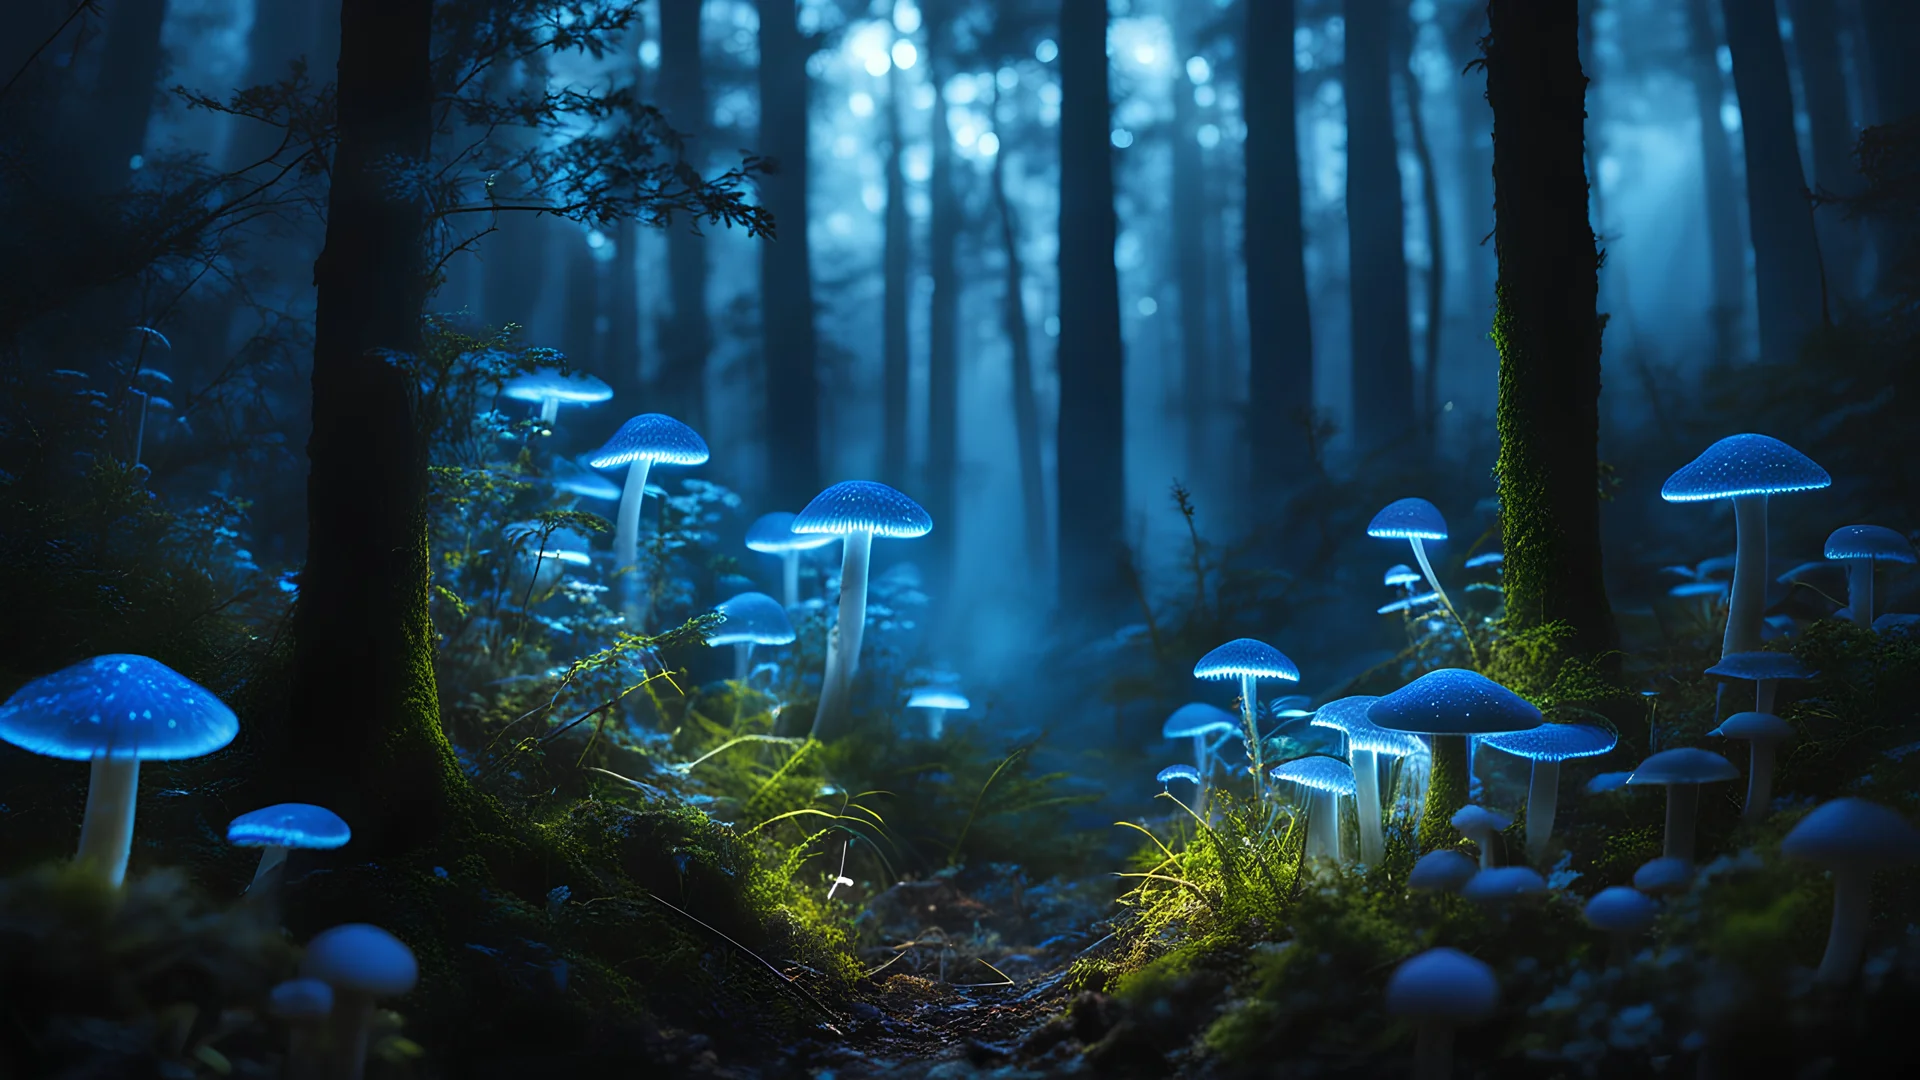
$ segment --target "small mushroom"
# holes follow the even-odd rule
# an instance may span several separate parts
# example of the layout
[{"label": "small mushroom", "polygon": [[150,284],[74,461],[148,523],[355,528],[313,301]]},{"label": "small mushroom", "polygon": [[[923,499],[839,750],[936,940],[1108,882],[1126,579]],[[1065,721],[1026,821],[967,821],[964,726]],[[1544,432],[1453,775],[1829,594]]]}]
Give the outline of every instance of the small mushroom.
[{"label": "small mushroom", "polygon": [[1825,559],[1845,562],[1848,572],[1848,608],[1852,621],[1863,628],[1872,626],[1874,601],[1874,570],[1878,562],[1917,563],[1916,555],[1912,545],[1905,536],[1891,529],[1872,525],[1849,525],[1836,530],[1827,539],[1824,550]]},{"label": "small mushroom", "polygon": [[1780,717],[1762,712],[1740,712],[1731,716],[1710,734],[1748,742],[1750,747],[1749,782],[1743,816],[1749,823],[1764,819],[1770,808],[1772,775],[1778,745],[1795,737],[1794,727]]},{"label": "small mushroom", "polygon": [[1480,741],[1491,748],[1531,761],[1531,771],[1526,823],[1526,843],[1530,859],[1539,860],[1545,853],[1557,812],[1558,783],[1561,761],[1605,754],[1617,746],[1618,736],[1598,726],[1573,724],[1544,724],[1531,730],[1487,736]]},{"label": "small mushroom", "polygon": [[1293,661],[1272,646],[1252,638],[1239,638],[1217,647],[1203,656],[1193,669],[1193,677],[1205,680],[1237,680],[1240,686],[1242,727],[1257,793],[1262,791],[1261,784],[1265,771],[1263,741],[1258,725],[1259,713],[1257,683],[1260,679],[1299,682],[1300,674]]},{"label": "small mushroom", "polygon": [[1508,866],[1480,870],[1461,888],[1460,895],[1464,899],[1490,907],[1503,907],[1512,903],[1546,895],[1548,888],[1545,880],[1540,874],[1526,867]]},{"label": "small mushroom", "polygon": [[1490,966],[1455,949],[1440,947],[1418,954],[1397,967],[1386,987],[1385,1004],[1389,1014],[1410,1020],[1416,1028],[1416,1041],[1413,1075],[1416,1080],[1446,1080],[1452,1076],[1453,1038],[1456,1026],[1483,1021],[1493,1014],[1498,1004],[1499,984]]},{"label": "small mushroom", "polygon": [[410,991],[417,981],[418,967],[411,949],[385,930],[366,924],[345,924],[322,932],[309,942],[299,968],[304,978],[322,981],[332,988],[335,1004],[332,1020],[333,1061],[330,1075],[338,1080],[362,1080],[376,999],[400,996]]},{"label": "small mushroom", "polygon": [[1384,857],[1384,843],[1378,760],[1382,755],[1397,758],[1424,753],[1426,748],[1416,735],[1381,728],[1367,719],[1366,712],[1378,698],[1371,696],[1349,696],[1327,703],[1313,713],[1309,726],[1330,728],[1343,734],[1355,782],[1361,862],[1370,867],[1379,865]]},{"label": "small mushroom", "polygon": [[1781,842],[1781,854],[1829,869],[1834,880],[1834,907],[1827,948],[1814,979],[1823,985],[1836,986],[1850,982],[1859,969],[1868,928],[1871,876],[1876,870],[1920,862],[1920,832],[1895,810],[1860,799],[1840,798],[1821,805],[1800,821]]},{"label": "small mushroom", "polygon": [[1455,829],[1479,847],[1479,865],[1483,871],[1500,866],[1502,860],[1496,849],[1496,842],[1502,832],[1512,825],[1512,817],[1475,805],[1467,805],[1454,814],[1450,822]]},{"label": "small mushroom", "polygon": [[585,405],[608,401],[613,395],[612,388],[602,380],[584,373],[564,374],[555,368],[543,368],[514,377],[507,381],[502,388],[502,395],[509,399],[540,404],[540,421],[550,426],[556,421],[560,405]]},{"label": "small mushroom", "polygon": [[1355,794],[1355,782],[1351,767],[1336,758],[1319,755],[1311,755],[1277,765],[1271,772],[1273,779],[1297,784],[1309,793],[1308,827],[1306,855],[1337,860],[1341,858],[1338,798]]},{"label": "small mushroom", "polygon": [[1818,674],[1808,668],[1791,653],[1762,651],[1727,654],[1717,663],[1705,670],[1705,674],[1754,682],[1755,686],[1755,712],[1772,713],[1778,682],[1784,679],[1806,679]]},{"label": "small mushroom", "polygon": [[230,823],[227,833],[228,843],[238,846],[263,848],[262,856],[248,890],[253,888],[285,862],[289,849],[325,850],[336,849],[346,844],[352,836],[348,824],[334,813],[319,806],[300,803],[274,805],[239,816]]},{"label": "small mushroom", "polygon": [[1174,780],[1181,780],[1200,785],[1201,779],[1199,771],[1190,765],[1182,764],[1175,764],[1161,769],[1156,775],[1156,780],[1163,784],[1163,792],[1167,789]]},{"label": "small mushroom", "polygon": [[326,1027],[334,1006],[334,992],[326,982],[312,978],[297,978],[275,985],[269,993],[267,1009],[269,1014],[287,1023],[289,1030],[287,1080],[313,1080],[321,1075],[323,1064],[321,1059]]},{"label": "small mushroom", "polygon": [[759,592],[745,592],[729,598],[716,606],[716,611],[726,618],[707,640],[707,644],[714,647],[733,645],[735,652],[735,679],[744,682],[748,676],[753,648],[757,645],[773,646],[793,643],[796,636],[785,608],[771,597]]},{"label": "small mushroom", "polygon": [[1367,528],[1367,535],[1374,538],[1403,539],[1409,542],[1421,571],[1433,591],[1451,611],[1451,603],[1433,570],[1424,545],[1428,541],[1440,541],[1448,538],[1448,529],[1443,515],[1430,501],[1418,498],[1402,498],[1386,506],[1372,518]]},{"label": "small mushroom", "polygon": [[1621,966],[1632,954],[1634,941],[1651,926],[1658,912],[1658,906],[1650,897],[1632,888],[1613,886],[1602,890],[1589,900],[1583,911],[1588,924],[1609,935],[1611,942],[1609,961],[1610,966]]},{"label": "small mushroom", "polygon": [[239,731],[234,713],[209,691],[155,660],[132,654],[109,654],[95,657],[26,683],[0,706],[0,739],[33,753],[61,759],[91,761],[91,775],[77,861],[94,867],[115,888],[124,882],[135,820],[141,760],[176,760],[202,756],[226,746]]},{"label": "small mushroom", "polygon": [[1413,891],[1457,893],[1480,871],[1473,859],[1453,849],[1437,849],[1422,856],[1415,862],[1408,880],[1408,888]]},{"label": "small mushroom", "polygon": [[1669,896],[1684,892],[1691,886],[1694,875],[1694,866],[1690,859],[1664,856],[1649,861],[1636,870],[1633,879],[1633,887],[1644,893],[1659,896]]},{"label": "small mushroom", "polygon": [[971,708],[970,698],[953,687],[936,686],[922,686],[914,689],[910,694],[906,708],[923,710],[927,715],[927,730],[929,739],[938,741],[942,736],[945,716],[949,712],[965,712]]},{"label": "small mushroom", "polygon": [[1679,748],[1654,754],[1640,764],[1626,781],[1630,785],[1667,786],[1668,799],[1663,856],[1690,861],[1694,858],[1699,787],[1703,784],[1738,779],[1738,770],[1725,757],[1695,748]]},{"label": "small mushroom", "polygon": [[1473,671],[1450,668],[1436,670],[1377,700],[1368,708],[1367,719],[1382,728],[1431,736],[1431,762],[1424,808],[1419,825],[1421,842],[1429,848],[1447,845],[1451,832],[1449,819],[1468,799],[1469,774],[1468,737],[1532,729],[1542,723],[1541,711],[1508,689]]},{"label": "small mushroom", "polygon": [[609,502],[618,500],[622,493],[621,488],[584,466],[568,458],[556,455],[549,464],[548,481],[556,491],[598,501]]},{"label": "small mushroom", "polygon": [[756,552],[779,555],[782,559],[784,604],[789,610],[799,604],[799,557],[802,552],[830,545],[840,538],[833,534],[796,534],[792,528],[796,515],[786,511],[777,511],[760,516],[749,528],[745,538],[745,546]]},{"label": "small mushroom", "polygon": [[1383,584],[1387,587],[1411,591],[1410,587],[1423,579],[1420,573],[1403,564],[1396,564],[1388,569],[1383,578]]},{"label": "small mushroom", "polygon": [[629,418],[601,448],[590,456],[587,464],[596,469],[628,468],[617,515],[614,543],[615,567],[628,572],[623,589],[623,608],[630,631],[641,632],[640,584],[637,572],[639,524],[649,474],[653,464],[699,465],[709,460],[709,449],[701,436],[679,421],[661,414],[649,413]]},{"label": "small mushroom", "polygon": [[1240,727],[1234,715],[1211,704],[1194,702],[1182,706],[1171,714],[1163,724],[1162,736],[1169,739],[1189,738],[1193,740],[1194,765],[1200,777],[1198,803],[1206,803],[1207,780],[1211,772],[1210,760],[1213,755],[1209,743],[1210,736],[1223,736],[1236,730]]}]

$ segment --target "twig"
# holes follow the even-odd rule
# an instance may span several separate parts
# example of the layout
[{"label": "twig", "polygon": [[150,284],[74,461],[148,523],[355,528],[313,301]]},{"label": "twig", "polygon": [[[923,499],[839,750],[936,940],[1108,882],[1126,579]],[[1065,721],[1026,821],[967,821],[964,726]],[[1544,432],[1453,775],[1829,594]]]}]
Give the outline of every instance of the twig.
[{"label": "twig", "polygon": [[766,959],[705,921],[648,891],[646,895],[654,901],[701,927],[735,949],[756,961],[779,980],[782,985],[795,992],[831,1021],[837,1021],[840,1017],[795,980],[787,976]]}]

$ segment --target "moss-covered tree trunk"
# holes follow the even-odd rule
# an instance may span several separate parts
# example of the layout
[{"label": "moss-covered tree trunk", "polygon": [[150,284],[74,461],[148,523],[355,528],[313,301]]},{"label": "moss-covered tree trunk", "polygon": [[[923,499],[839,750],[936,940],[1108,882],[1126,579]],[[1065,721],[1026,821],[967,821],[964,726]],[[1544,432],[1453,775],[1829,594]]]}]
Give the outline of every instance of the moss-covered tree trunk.
[{"label": "moss-covered tree trunk", "polygon": [[338,144],[333,158],[325,245],[314,271],[318,290],[308,488],[309,540],[296,608],[290,723],[279,748],[276,796],[328,805],[352,824],[359,859],[403,852],[433,839],[443,827],[449,792],[459,781],[453,754],[439,723],[428,602],[425,440],[415,424],[409,375],[388,356],[418,350],[427,284],[425,254],[426,210],[406,170],[425,167],[431,137],[430,0],[344,0],[338,75]]},{"label": "moss-covered tree trunk", "polygon": [[1576,654],[1595,657],[1614,644],[1614,626],[1604,587],[1600,541],[1598,436],[1602,321],[1597,312],[1599,255],[1588,217],[1588,187],[1583,153],[1585,77],[1579,64],[1577,0],[1491,0],[1485,52],[1487,91],[1494,118],[1495,243],[1499,267],[1493,335],[1499,354],[1497,424],[1500,443],[1497,473],[1504,539],[1507,618],[1519,630],[1562,624],[1571,632],[1562,642]]}]

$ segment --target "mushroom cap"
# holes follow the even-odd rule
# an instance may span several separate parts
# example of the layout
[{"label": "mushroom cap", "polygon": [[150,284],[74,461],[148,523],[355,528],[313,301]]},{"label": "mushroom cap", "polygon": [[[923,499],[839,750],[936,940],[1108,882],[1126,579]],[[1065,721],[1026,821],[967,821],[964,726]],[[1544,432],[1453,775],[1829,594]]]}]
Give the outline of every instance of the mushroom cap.
[{"label": "mushroom cap", "polygon": [[1293,661],[1272,646],[1253,638],[1239,638],[1212,649],[1194,666],[1193,676],[1203,679],[1234,679],[1244,676],[1298,682],[1300,674]]},{"label": "mushroom cap", "polygon": [[1809,669],[1793,654],[1783,652],[1754,651],[1728,654],[1706,670],[1705,674],[1750,681],[1810,678],[1818,673]]},{"label": "mushroom cap", "polygon": [[831,486],[816,496],[795,518],[791,526],[794,533],[840,535],[868,531],[879,536],[898,538],[919,537],[931,531],[933,523],[927,512],[911,498],[884,484],[868,481],[845,481]]},{"label": "mushroom cap", "polygon": [[1279,696],[1269,701],[1267,708],[1276,719],[1288,720],[1312,716],[1311,697],[1307,695],[1294,694]]},{"label": "mushroom cap", "polygon": [[1170,784],[1173,780],[1184,780],[1197,785],[1201,779],[1199,772],[1194,766],[1185,764],[1175,764],[1162,769],[1156,775],[1156,780],[1164,785]]},{"label": "mushroom cap", "polygon": [[169,374],[160,369],[148,366],[142,366],[136,370],[132,380],[135,385],[145,390],[152,391],[164,389],[173,385],[174,381]]},{"label": "mushroom cap", "polygon": [[1694,874],[1694,865],[1688,860],[1675,857],[1661,857],[1652,860],[1640,867],[1633,876],[1633,887],[1644,893],[1659,894],[1684,892],[1691,884]]},{"label": "mushroom cap", "polygon": [[1469,836],[1482,832],[1499,833],[1504,831],[1512,825],[1513,820],[1510,816],[1476,805],[1469,804],[1463,807],[1452,816],[1450,823],[1454,829]]},{"label": "mushroom cap", "polygon": [[244,847],[277,847],[322,850],[340,848],[351,839],[351,830],[347,823],[331,811],[315,805],[300,803],[285,803],[271,806],[241,815],[230,823],[227,833],[227,843]]},{"label": "mushroom cap", "polygon": [[1683,598],[1710,595],[1717,595],[1727,593],[1729,586],[1725,581],[1696,581],[1682,583],[1671,587],[1667,592],[1671,596]]},{"label": "mushroom cap", "polygon": [[1406,597],[1392,601],[1376,609],[1376,614],[1386,614],[1428,605],[1439,601],[1439,593],[1430,591],[1422,594]]},{"label": "mushroom cap", "polygon": [[1796,733],[1792,725],[1776,715],[1752,711],[1745,711],[1731,715],[1709,734],[1740,740],[1775,743],[1793,738]]},{"label": "mushroom cap", "polygon": [[1448,849],[1437,849],[1420,857],[1413,866],[1408,881],[1409,890],[1456,893],[1479,871],[1477,862],[1463,853]]},{"label": "mushroom cap", "polygon": [[333,1010],[334,996],[332,988],[326,982],[313,978],[297,978],[279,983],[272,988],[269,994],[267,1011],[272,1015],[283,1019],[294,1020],[320,1019],[329,1016]]},{"label": "mushroom cap", "polygon": [[1740,771],[1724,756],[1696,748],[1677,748],[1656,753],[1639,764],[1626,781],[1630,785],[1677,785],[1710,783],[1737,779]]},{"label": "mushroom cap", "polygon": [[1367,535],[1374,538],[1440,540],[1448,539],[1448,530],[1444,517],[1432,503],[1424,499],[1409,497],[1394,501],[1379,511],[1372,519],[1367,527]]},{"label": "mushroom cap", "polygon": [[1646,895],[1632,888],[1621,886],[1613,886],[1602,890],[1589,900],[1584,909],[1585,918],[1590,925],[1599,930],[1610,933],[1635,933],[1643,931],[1651,925],[1659,910],[1656,902]]},{"label": "mushroom cap", "polygon": [[1382,728],[1425,734],[1480,735],[1525,730],[1539,726],[1543,719],[1539,710],[1513,692],[1475,672],[1454,668],[1435,670],[1372,703],[1366,718]]},{"label": "mushroom cap", "polygon": [[964,711],[970,709],[970,700],[959,691],[949,687],[925,686],[913,689],[907,703],[907,708],[922,708]]},{"label": "mushroom cap", "polygon": [[1390,587],[1396,587],[1414,584],[1422,579],[1422,574],[1404,564],[1396,564],[1388,569],[1383,578],[1383,585]]},{"label": "mushroom cap", "polygon": [[1873,525],[1848,525],[1835,530],[1825,541],[1824,557],[1829,560],[1868,558],[1884,561],[1912,564],[1918,561],[1912,545],[1905,536],[1891,529]]},{"label": "mushroom cap", "polygon": [[1694,460],[1671,475],[1662,485],[1661,497],[1668,502],[1689,502],[1750,495],[1770,495],[1829,487],[1832,480],[1826,471],[1786,443],[1769,436],[1749,433],[1730,436],[1715,442]]},{"label": "mushroom cap", "polygon": [[1240,721],[1233,714],[1210,704],[1196,702],[1184,705],[1173,712],[1163,724],[1162,735],[1166,738],[1182,738],[1208,734],[1218,731],[1230,731],[1239,729]]},{"label": "mushroom cap", "polygon": [[130,757],[146,760],[176,760],[201,756],[226,746],[239,733],[236,715],[211,692],[155,660],[132,654],[99,655],[26,683],[0,706],[0,739],[40,755],[71,760],[86,760],[98,757]]},{"label": "mushroom cap", "polygon": [[1467,1023],[1484,1019],[1493,1013],[1498,1004],[1499,986],[1493,970],[1486,964],[1452,948],[1438,947],[1416,955],[1399,965],[1390,978],[1385,992],[1385,1005],[1389,1015]]},{"label": "mushroom cap", "polygon": [[783,511],[775,511],[763,515],[754,521],[746,533],[745,546],[754,551],[773,554],[781,554],[790,551],[810,550],[831,544],[838,538],[833,534],[801,534],[793,532],[792,525],[797,515]]},{"label": "mushroom cap", "polygon": [[1356,787],[1353,771],[1347,763],[1336,758],[1322,755],[1311,755],[1280,764],[1272,769],[1270,774],[1273,779],[1293,782],[1310,790],[1341,795],[1355,795]]},{"label": "mushroom cap", "polygon": [[714,646],[735,644],[782,645],[794,642],[796,635],[785,610],[778,600],[759,592],[745,592],[725,600],[714,609],[727,618],[708,639],[708,644]]},{"label": "mushroom cap", "polygon": [[709,461],[709,449],[701,436],[676,419],[656,412],[636,415],[625,422],[603,446],[589,457],[588,462],[595,469],[613,468],[643,459],[670,465],[698,465]]},{"label": "mushroom cap", "polygon": [[1530,868],[1518,866],[1504,866],[1479,871],[1460,890],[1461,898],[1476,902],[1496,902],[1543,895],[1548,891],[1547,883],[1541,875]]},{"label": "mushroom cap", "polygon": [[1823,804],[1805,816],[1782,840],[1781,854],[1831,869],[1850,868],[1869,869],[1920,862],[1920,833],[1898,812],[1882,805],[1855,798],[1838,798]]},{"label": "mushroom cap", "polygon": [[564,374],[555,368],[541,368],[512,378],[503,385],[501,393],[509,399],[528,402],[543,402],[550,399],[566,404],[591,404],[609,400],[613,395],[612,389],[606,382],[585,373]]},{"label": "mushroom cap", "polygon": [[1491,551],[1474,556],[1466,560],[1463,565],[1466,569],[1472,569],[1490,565],[1504,565],[1504,553],[1499,551]]},{"label": "mushroom cap", "polygon": [[1357,751],[1369,751],[1394,757],[1407,757],[1426,749],[1418,737],[1405,732],[1381,728],[1367,718],[1367,711],[1378,698],[1374,696],[1356,695],[1330,701],[1314,712],[1309,726],[1335,729],[1345,735],[1349,749]]},{"label": "mushroom cap", "polygon": [[586,467],[568,458],[555,455],[549,470],[549,481],[555,490],[601,501],[614,501],[621,497],[622,492],[620,487]]},{"label": "mushroom cap", "polygon": [[1537,727],[1524,731],[1486,736],[1481,741],[1482,745],[1519,757],[1535,761],[1556,762],[1605,754],[1618,745],[1617,733],[1594,725],[1544,723]]},{"label": "mushroom cap", "polygon": [[1625,786],[1632,774],[1624,771],[1598,773],[1589,780],[1586,786],[1586,791],[1590,794],[1598,794],[1620,789]]},{"label": "mushroom cap", "polygon": [[301,976],[325,982],[337,992],[344,991],[376,997],[398,996],[410,991],[417,981],[418,969],[414,954],[404,943],[383,929],[367,924],[344,924],[322,932],[308,943],[299,968]]}]

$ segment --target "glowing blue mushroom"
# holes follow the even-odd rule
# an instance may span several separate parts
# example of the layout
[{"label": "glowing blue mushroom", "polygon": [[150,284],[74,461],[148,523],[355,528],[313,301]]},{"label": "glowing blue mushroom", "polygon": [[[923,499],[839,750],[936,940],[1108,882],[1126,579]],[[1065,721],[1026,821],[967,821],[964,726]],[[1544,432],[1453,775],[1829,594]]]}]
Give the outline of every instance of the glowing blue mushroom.
[{"label": "glowing blue mushroom", "polygon": [[1703,784],[1738,779],[1738,770],[1725,757],[1698,748],[1677,748],[1653,754],[1637,766],[1626,782],[1633,786],[1666,786],[1668,796],[1663,857],[1691,862],[1694,856],[1699,787]]},{"label": "glowing blue mushroom", "polygon": [[618,500],[622,493],[621,488],[582,465],[563,456],[556,455],[551,461],[548,474],[550,483],[557,491],[599,501],[608,502]]},{"label": "glowing blue mushroom", "polygon": [[555,423],[560,405],[586,405],[607,401],[614,395],[611,387],[600,379],[583,373],[565,374],[554,368],[543,368],[511,378],[503,385],[502,394],[509,399],[540,404],[540,422],[549,425]]},{"label": "glowing blue mushroom", "polygon": [[1828,537],[1824,549],[1825,559],[1845,562],[1848,573],[1848,609],[1855,625],[1869,628],[1873,621],[1874,591],[1874,572],[1877,562],[1913,564],[1917,561],[1913,546],[1905,536],[1891,529],[1872,525],[1850,525],[1838,529]]},{"label": "glowing blue mushroom", "polygon": [[925,686],[912,690],[907,703],[907,708],[924,709],[927,713],[929,739],[938,740],[942,735],[945,715],[950,711],[964,712],[971,708],[970,700],[961,692],[951,687]]},{"label": "glowing blue mushroom", "polygon": [[1311,726],[1337,730],[1343,735],[1355,784],[1361,861],[1370,867],[1380,865],[1384,855],[1378,759],[1381,755],[1396,758],[1418,755],[1426,750],[1418,736],[1382,728],[1367,719],[1366,712],[1378,698],[1373,696],[1349,696],[1322,705],[1313,715]]},{"label": "glowing blue mushroom", "polygon": [[787,607],[792,608],[798,605],[798,573],[800,552],[830,545],[839,537],[833,533],[810,534],[795,533],[792,528],[796,515],[788,512],[777,511],[760,516],[749,528],[745,538],[745,546],[756,552],[780,555],[783,566],[783,598]]},{"label": "glowing blue mushroom", "polygon": [[91,778],[77,861],[93,867],[116,887],[124,881],[135,818],[140,761],[196,758],[226,746],[239,731],[235,714],[211,692],[155,660],[131,654],[108,654],[93,658],[29,682],[0,706],[0,739],[42,756],[91,762]]},{"label": "glowing blue mushroom", "polygon": [[1466,803],[1470,784],[1467,738],[1530,729],[1539,725],[1543,718],[1536,707],[1506,688],[1472,671],[1451,668],[1436,670],[1377,700],[1368,708],[1367,719],[1382,728],[1431,736],[1430,781],[1421,820],[1423,841],[1431,847],[1441,844],[1443,829],[1453,813]]},{"label": "glowing blue mushroom", "polygon": [[1354,772],[1348,764],[1333,757],[1313,755],[1282,763],[1271,770],[1273,780],[1295,783],[1307,791],[1309,799],[1306,854],[1336,860],[1341,857],[1338,800],[1340,796],[1353,796],[1356,791]]},{"label": "glowing blue mushroom", "polygon": [[1162,736],[1169,739],[1192,738],[1194,748],[1194,765],[1199,777],[1199,801],[1204,804],[1213,749],[1210,737],[1223,735],[1237,730],[1239,726],[1233,714],[1210,704],[1194,702],[1182,706],[1171,714],[1163,724]]},{"label": "glowing blue mushroom", "polygon": [[1156,775],[1156,780],[1163,784],[1163,791],[1167,789],[1174,780],[1183,780],[1199,786],[1202,782],[1200,772],[1191,765],[1177,764],[1162,768]]},{"label": "glowing blue mushroom", "polygon": [[648,474],[655,463],[689,466],[709,461],[709,448],[700,436],[681,422],[663,414],[651,413],[631,417],[588,461],[596,470],[626,466],[628,470],[617,515],[614,550],[616,569],[627,572],[623,589],[623,608],[630,631],[641,630],[640,583],[637,567],[639,523]]},{"label": "glowing blue mushroom", "polygon": [[1428,540],[1447,540],[1448,530],[1444,517],[1432,503],[1424,499],[1410,497],[1397,500],[1378,512],[1367,526],[1367,535],[1374,538],[1403,539],[1409,542],[1421,571],[1431,588],[1451,610],[1451,605],[1432,568],[1424,544]]},{"label": "glowing blue mushroom", "polygon": [[1193,670],[1194,677],[1209,680],[1238,679],[1241,692],[1241,720],[1257,792],[1264,772],[1262,741],[1257,722],[1258,712],[1257,680],[1264,678],[1298,683],[1301,674],[1292,661],[1272,646],[1252,638],[1240,638],[1219,646],[1202,657]]},{"label": "glowing blue mushroom", "polygon": [[1526,842],[1529,855],[1537,861],[1547,848],[1557,811],[1557,795],[1561,761],[1605,754],[1617,745],[1618,737],[1614,732],[1592,725],[1566,724],[1543,724],[1530,730],[1485,736],[1481,741],[1485,746],[1531,761],[1531,772],[1526,822]]},{"label": "glowing blue mushroom", "polygon": [[758,646],[773,646],[791,644],[797,638],[784,607],[771,597],[759,592],[745,592],[732,597],[716,606],[716,611],[726,619],[706,640],[710,646],[732,645],[735,650],[735,679],[743,681],[747,678],[753,647]]},{"label": "glowing blue mushroom", "polygon": [[285,863],[289,849],[330,850],[343,846],[351,839],[351,830],[345,821],[329,810],[311,804],[287,803],[271,806],[239,816],[228,825],[227,841],[235,846],[264,848],[262,856],[249,888],[255,886],[272,871]]},{"label": "glowing blue mushroom", "polygon": [[1778,682],[1785,679],[1797,680],[1810,678],[1818,673],[1808,669],[1794,654],[1782,652],[1754,651],[1724,655],[1720,661],[1705,670],[1705,674],[1753,682],[1755,686],[1755,712],[1772,713]]}]

